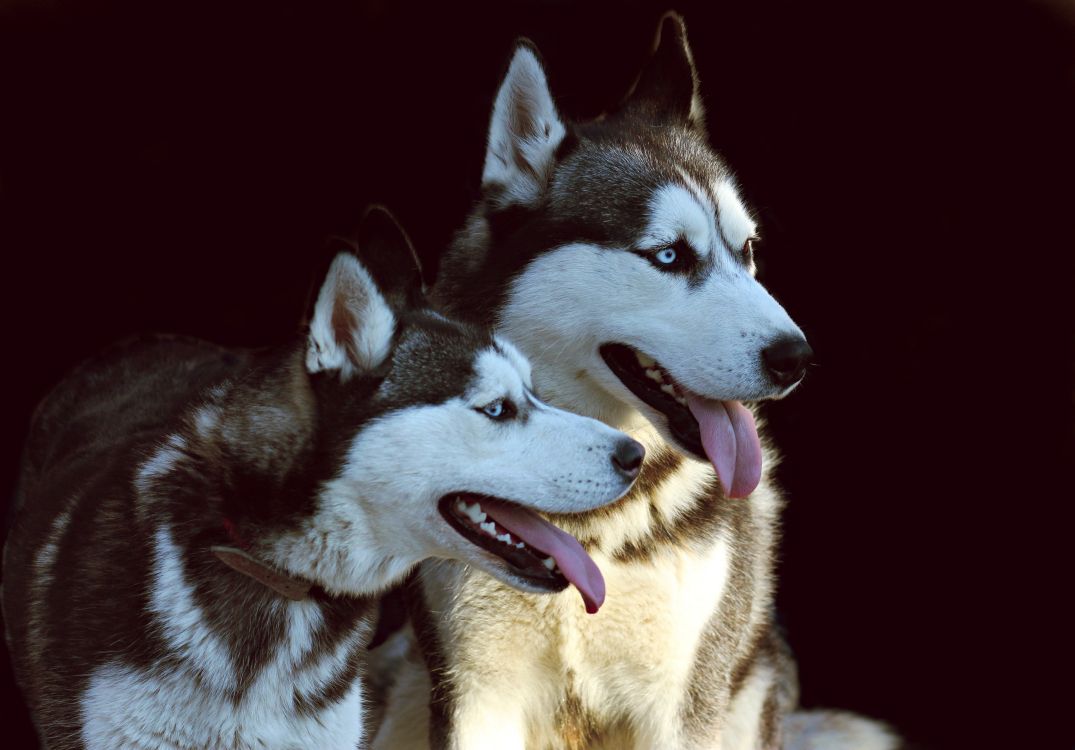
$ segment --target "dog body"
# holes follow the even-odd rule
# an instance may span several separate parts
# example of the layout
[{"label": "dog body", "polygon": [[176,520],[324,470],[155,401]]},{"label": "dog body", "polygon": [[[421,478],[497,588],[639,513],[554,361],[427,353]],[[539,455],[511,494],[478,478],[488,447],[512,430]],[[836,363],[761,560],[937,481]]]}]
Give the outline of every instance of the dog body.
[{"label": "dog body", "polygon": [[378,596],[428,555],[459,559],[528,592],[559,591],[572,581],[595,607],[604,594],[583,553],[528,508],[552,513],[591,510],[622,495],[639,469],[642,447],[608,426],[543,405],[532,396],[528,362],[509,344],[432,312],[422,302],[418,271],[406,239],[387,215],[375,210],[364,223],[364,265],[347,252],[335,258],[317,299],[307,336],[266,352],[229,351],[191,340],[156,339],[118,348],[83,366],[48,397],[35,414],[20,480],[18,515],[5,549],[4,611],[15,667],[42,737],[50,748],[152,749],[355,748],[364,743],[362,672]]},{"label": "dog body", "polygon": [[[783,397],[799,383],[811,353],[800,330],[754,277],[753,244],[757,230],[727,167],[708,147],[692,58],[681,19],[671,14],[663,19],[656,50],[618,112],[585,124],[568,123],[558,114],[535,51],[525,42],[517,48],[494,103],[483,177],[483,197],[444,259],[434,298],[450,314],[494,326],[538,364],[536,386],[550,402],[625,430],[648,446],[639,482],[623,500],[588,514],[555,519],[587,546],[607,578],[609,602],[597,616],[587,617],[570,597],[534,598],[451,562],[425,563],[409,590],[415,634],[429,674],[414,668],[397,684],[377,747],[520,748],[720,748],[724,750],[774,750],[783,746],[782,725],[797,701],[796,671],[772,619],[772,570],[781,500],[769,477],[776,457],[758,438],[752,413],[740,402]],[[878,729],[859,750],[890,747],[886,734]]]}]

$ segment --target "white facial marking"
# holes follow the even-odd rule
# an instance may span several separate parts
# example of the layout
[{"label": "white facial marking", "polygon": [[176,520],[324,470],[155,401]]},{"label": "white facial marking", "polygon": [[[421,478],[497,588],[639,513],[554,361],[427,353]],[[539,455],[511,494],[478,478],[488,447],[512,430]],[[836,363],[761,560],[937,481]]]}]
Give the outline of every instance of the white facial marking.
[{"label": "white facial marking", "polygon": [[477,375],[466,395],[467,400],[476,405],[486,404],[501,399],[511,400],[519,407],[526,402],[526,387],[516,364],[504,354],[494,349],[483,349],[475,360],[474,369]]},{"label": "white facial marking", "polygon": [[[554,513],[576,513],[596,508],[620,497],[631,485],[610,460],[616,445],[625,435],[599,422],[539,404],[528,390],[529,365],[512,345],[501,343],[475,352],[470,383],[460,383],[461,394],[442,403],[415,406],[392,411],[370,422],[355,436],[340,474],[325,485],[309,527],[279,543],[273,560],[292,573],[312,577],[331,591],[365,593],[385,587],[422,559],[434,556],[470,562],[516,586],[523,584],[512,576],[503,560],[466,539],[442,517],[438,504],[447,497],[452,511],[500,543],[519,549],[522,542],[499,526],[469,494],[495,496],[536,510]],[[491,402],[502,399],[513,402],[518,413],[493,420],[482,409]]]},{"label": "white facial marking", "polygon": [[717,184],[714,189],[717,201],[717,207],[721,232],[728,242],[728,250],[737,255],[742,249],[747,240],[756,234],[757,228],[739,197],[734,186],[731,182],[724,180]]},{"label": "white facial marking", "polygon": [[[634,247],[615,251],[582,243],[564,245],[535,258],[513,282],[498,321],[498,330],[517,344],[534,362],[538,388],[554,402],[625,428],[633,428],[641,416],[662,427],[665,417],[644,404],[614,375],[597,352],[604,343],[623,343],[640,352],[639,362],[647,377],[682,404],[684,396],[675,385],[708,398],[724,400],[758,400],[786,395],[787,389],[772,383],[760,352],[780,337],[803,335],[795,323],[756,279],[740,257],[741,247],[756,229],[730,181],[724,180],[715,188],[718,206],[711,206],[698,187],[671,182],[653,192],[648,223]],[[682,237],[708,266],[703,275],[691,280],[641,261],[631,249],[661,250]]]},{"label": "white facial marking", "polygon": [[715,244],[715,226],[712,211],[705,208],[696,195],[681,185],[673,183],[659,188],[650,200],[650,223],[638,243],[641,249],[658,249],[672,244],[682,237],[701,258],[712,252]]},{"label": "white facial marking", "polygon": [[519,350],[515,345],[506,339],[498,336],[494,338],[502,354],[512,365],[522,380],[524,387],[528,389],[532,388],[532,376],[531,365],[529,361]]}]

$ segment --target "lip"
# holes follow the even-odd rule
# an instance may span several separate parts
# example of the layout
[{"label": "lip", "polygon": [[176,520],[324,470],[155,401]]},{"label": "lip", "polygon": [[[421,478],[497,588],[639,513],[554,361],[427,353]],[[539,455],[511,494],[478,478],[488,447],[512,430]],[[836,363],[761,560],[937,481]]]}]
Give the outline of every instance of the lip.
[{"label": "lip", "polygon": [[[459,501],[478,502],[488,497],[498,502],[527,507],[522,504],[501,498],[469,492],[453,492],[442,497],[438,502],[438,510],[447,523],[468,542],[500,559],[510,574],[522,580],[534,588],[550,592],[558,592],[567,588],[569,582],[557,568],[550,569],[543,563],[548,554],[523,543],[522,549],[515,545],[523,542],[514,538],[511,544],[500,541],[478,527],[473,521],[457,508]],[[511,534],[489,517],[485,523],[493,522],[497,534]]]},{"label": "lip", "polygon": [[[659,383],[646,374],[646,369],[639,361],[639,355],[648,356],[629,346],[618,343],[606,343],[599,347],[600,355],[613,374],[638,398],[665,417],[670,433],[682,447],[701,460],[708,460],[702,445],[698,423],[687,406],[662,389]],[[677,393],[685,394],[687,390],[677,383],[659,363],[654,362],[654,369],[659,370],[665,381]]]}]

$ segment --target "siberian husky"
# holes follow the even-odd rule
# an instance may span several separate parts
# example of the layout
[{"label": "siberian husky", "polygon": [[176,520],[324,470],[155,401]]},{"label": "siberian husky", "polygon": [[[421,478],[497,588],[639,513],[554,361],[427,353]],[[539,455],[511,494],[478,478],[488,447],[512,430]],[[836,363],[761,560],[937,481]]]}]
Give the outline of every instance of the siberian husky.
[{"label": "siberian husky", "polygon": [[606,575],[609,603],[592,618],[570,596],[537,597],[512,589],[476,569],[452,562],[425,563],[407,588],[420,657],[396,683],[376,748],[597,748],[771,750],[782,747],[879,749],[895,747],[897,740],[882,726],[845,714],[790,714],[798,702],[795,669],[773,620],[773,559],[781,500],[770,479],[776,457],[757,431],[751,402],[786,397],[800,382],[813,354],[802,331],[755,278],[754,245],[759,231],[729,169],[708,145],[696,71],[681,18],[670,13],[661,20],[654,52],[618,110],[588,123],[569,123],[557,110],[535,48],[520,41],[495,97],[482,176],[482,196],[443,261],[433,300],[447,313],[494,327],[536,363],[535,386],[551,403],[628,431],[648,447],[638,484],[623,500],[579,517],[554,519],[582,541]]},{"label": "siberian husky", "polygon": [[364,744],[362,674],[378,595],[426,557],[451,558],[526,592],[559,592],[572,582],[595,611],[605,596],[601,576],[578,542],[537,515],[592,511],[624,494],[639,471],[645,451],[639,443],[595,420],[549,407],[533,396],[529,364],[512,345],[477,328],[448,320],[425,306],[415,259],[404,235],[387,213],[375,208],[363,221],[358,257],[345,250],[334,259],[316,299],[307,333],[285,346],[261,352],[226,350],[193,340],[155,339],[118,348],[82,366],[50,395],[36,412],[24,460],[17,518],[6,545],[4,611],[15,667],[42,738],[49,748],[209,750],[355,748]]}]

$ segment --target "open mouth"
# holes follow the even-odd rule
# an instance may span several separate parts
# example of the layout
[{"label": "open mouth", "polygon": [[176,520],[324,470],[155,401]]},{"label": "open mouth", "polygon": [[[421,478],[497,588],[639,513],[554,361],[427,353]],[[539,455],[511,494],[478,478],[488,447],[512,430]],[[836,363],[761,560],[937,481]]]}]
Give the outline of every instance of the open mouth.
[{"label": "open mouth", "polygon": [[600,346],[600,354],[610,369],[635,396],[665,416],[672,434],[681,445],[700,459],[707,460],[700,434],[699,423],[690,410],[685,389],[678,385],[668,372],[650,356],[623,344],[610,343]]},{"label": "open mouth", "polygon": [[502,559],[512,574],[536,589],[552,592],[561,591],[573,583],[582,596],[588,612],[595,613],[603,603],[605,592],[604,580],[598,568],[576,539],[527,508],[503,499],[471,493],[453,493],[440,498],[438,509],[449,525],[471,543]]},{"label": "open mouth", "polygon": [[734,498],[746,497],[756,488],[761,478],[762,450],[753,415],[740,401],[707,398],[683,387],[652,357],[624,344],[606,343],[598,349],[607,366],[635,396],[664,416],[673,437],[683,448],[698,457],[711,462],[727,495]]}]

